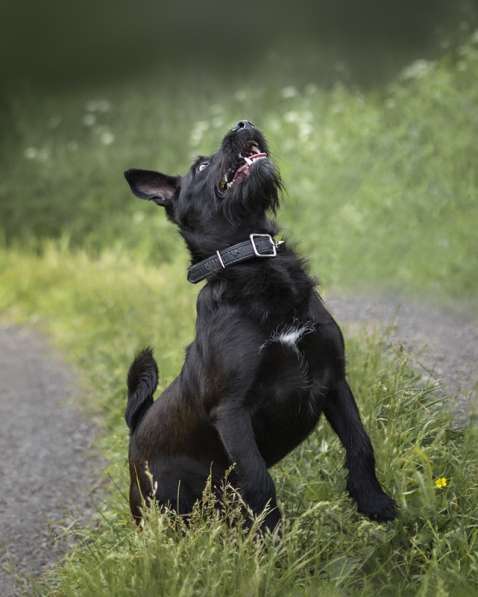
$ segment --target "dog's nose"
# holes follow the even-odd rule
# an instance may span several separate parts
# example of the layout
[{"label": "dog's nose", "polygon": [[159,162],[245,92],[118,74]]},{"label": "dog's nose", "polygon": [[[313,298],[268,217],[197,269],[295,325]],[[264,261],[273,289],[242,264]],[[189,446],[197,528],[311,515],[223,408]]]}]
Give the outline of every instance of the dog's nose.
[{"label": "dog's nose", "polygon": [[254,128],[256,126],[251,121],[245,120],[239,120],[236,125],[233,127],[232,132],[236,132],[242,129]]}]

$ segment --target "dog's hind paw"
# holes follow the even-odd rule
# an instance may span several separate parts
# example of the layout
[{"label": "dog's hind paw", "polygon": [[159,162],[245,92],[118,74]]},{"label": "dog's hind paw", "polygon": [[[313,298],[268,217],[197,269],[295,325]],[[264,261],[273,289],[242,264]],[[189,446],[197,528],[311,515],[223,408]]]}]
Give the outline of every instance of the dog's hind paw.
[{"label": "dog's hind paw", "polygon": [[262,531],[268,531],[272,533],[278,529],[280,525],[281,519],[281,515],[280,511],[277,506],[268,512],[266,517],[262,525]]}]

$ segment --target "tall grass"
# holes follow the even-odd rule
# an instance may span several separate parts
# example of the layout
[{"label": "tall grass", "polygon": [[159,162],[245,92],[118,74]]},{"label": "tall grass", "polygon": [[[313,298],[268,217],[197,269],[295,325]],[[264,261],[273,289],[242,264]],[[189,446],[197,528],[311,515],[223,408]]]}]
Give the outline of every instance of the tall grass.
[{"label": "tall grass", "polygon": [[[64,596],[95,595],[339,595],[361,594],[426,595],[469,595],[478,591],[478,457],[477,428],[450,432],[448,414],[436,401],[433,386],[423,386],[410,370],[406,354],[400,349],[387,348],[386,338],[364,336],[348,341],[349,376],[376,449],[380,479],[400,504],[399,520],[389,525],[375,524],[358,515],[344,491],[343,453],[338,441],[325,423],[297,450],[272,471],[285,517],[282,538],[268,537],[262,541],[229,526],[213,514],[206,495],[187,530],[176,516],[152,511],[142,533],[132,525],[127,502],[127,430],[122,419],[125,402],[125,372],[134,352],[146,343],[154,345],[160,366],[162,388],[175,376],[183,360],[183,347],[193,335],[194,290],[184,281],[182,260],[157,268],[110,251],[95,259],[83,252],[49,246],[40,258],[13,250],[0,252],[0,310],[8,317],[47,328],[84,372],[88,390],[84,398],[103,414],[106,432],[100,444],[110,460],[111,495],[101,507],[95,528],[79,533],[79,545],[38,592]],[[446,476],[447,487],[437,488],[434,481]],[[231,500],[231,516],[237,508]]]}]

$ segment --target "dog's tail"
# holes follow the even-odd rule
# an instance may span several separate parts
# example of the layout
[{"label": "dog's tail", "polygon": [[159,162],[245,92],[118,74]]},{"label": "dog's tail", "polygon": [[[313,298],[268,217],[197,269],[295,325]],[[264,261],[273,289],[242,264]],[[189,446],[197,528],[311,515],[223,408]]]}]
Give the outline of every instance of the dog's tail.
[{"label": "dog's tail", "polygon": [[149,408],[153,403],[153,395],[156,389],[158,381],[158,368],[151,348],[146,348],[137,355],[130,367],[127,378],[128,394],[128,399],[125,414],[125,420],[132,434],[135,429]]}]

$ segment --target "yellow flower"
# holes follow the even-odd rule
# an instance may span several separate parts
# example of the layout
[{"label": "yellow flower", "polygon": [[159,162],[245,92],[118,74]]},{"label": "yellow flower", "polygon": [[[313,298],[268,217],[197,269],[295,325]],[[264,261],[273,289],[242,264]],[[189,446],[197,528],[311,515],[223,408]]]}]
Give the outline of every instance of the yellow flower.
[{"label": "yellow flower", "polygon": [[434,484],[437,489],[441,489],[445,488],[448,484],[448,479],[445,477],[440,477],[435,480]]}]

